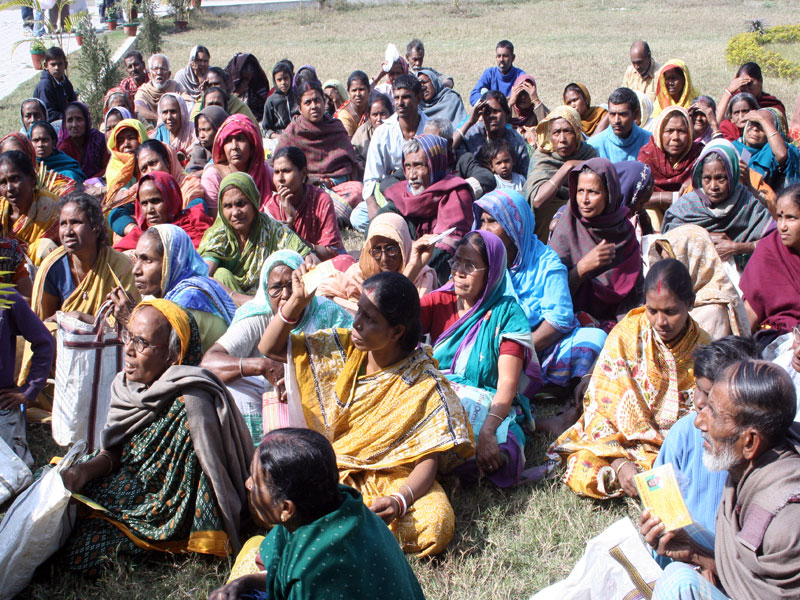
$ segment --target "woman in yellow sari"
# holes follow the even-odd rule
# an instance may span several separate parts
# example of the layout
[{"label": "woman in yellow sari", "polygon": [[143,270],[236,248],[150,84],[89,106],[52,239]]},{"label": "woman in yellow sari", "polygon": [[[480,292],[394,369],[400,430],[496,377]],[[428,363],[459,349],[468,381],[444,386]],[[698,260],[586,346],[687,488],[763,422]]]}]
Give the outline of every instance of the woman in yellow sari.
[{"label": "woman in yellow sari", "polygon": [[600,106],[591,106],[591,97],[588,90],[584,84],[576,82],[567,85],[563,92],[563,99],[564,105],[572,107],[579,113],[581,121],[581,127],[583,132],[587,138],[599,132],[608,127],[607,110]]},{"label": "woman in yellow sari", "polygon": [[692,101],[699,95],[692,83],[691,77],[686,63],[680,59],[671,59],[662,66],[657,76],[656,99],[652,116],[655,119],[667,106],[677,105],[687,109],[691,106]]},{"label": "woman in yellow sari", "polygon": [[28,156],[18,151],[10,151],[0,154],[0,233],[3,237],[16,239],[24,245],[23,250],[34,265],[39,266],[46,255],[55,249],[58,243],[57,231],[58,201],[56,196],[39,188],[36,172]]},{"label": "woman in yellow sari", "polygon": [[107,147],[111,155],[105,174],[106,184],[105,197],[102,205],[104,213],[108,214],[109,225],[114,233],[119,236],[124,236],[136,227],[132,206],[122,207],[130,202],[130,194],[120,192],[134,185],[136,181],[136,153],[140,145],[150,138],[143,123],[135,119],[124,119],[118,123],[112,131],[107,141]]},{"label": "woman in yellow sari", "polygon": [[303,265],[293,273],[293,293],[266,329],[258,349],[267,357],[283,362],[289,360],[289,418],[327,436],[336,453],[340,482],[355,488],[363,495],[364,503],[387,523],[405,552],[425,556],[441,553],[453,536],[455,515],[443,489],[436,479],[438,470],[448,471],[474,453],[473,434],[460,400],[436,366],[429,349],[416,347],[420,334],[420,308],[418,292],[411,281],[397,272],[383,272],[365,280],[352,331],[339,328],[310,334],[289,334],[313,295],[307,293],[301,277],[306,270]]},{"label": "woman in yellow sari", "polygon": [[666,435],[674,423],[692,409],[692,394],[695,384],[692,353],[696,347],[711,342],[708,336],[688,314],[695,300],[690,274],[682,263],[674,259],[664,259],[650,268],[645,283],[646,305],[631,311],[611,332],[597,361],[584,401],[584,413],[577,423],[558,438],[548,452],[551,460],[567,462],[563,481],[578,494],[600,499],[624,495],[638,496],[633,478],[637,473],[651,468]]},{"label": "woman in yellow sari", "polygon": [[[57,329],[54,316],[57,311],[82,313],[92,320],[110,292],[120,284],[135,304],[142,300],[135,285],[132,271],[133,265],[127,257],[109,247],[107,240],[107,229],[99,204],[95,198],[87,194],[77,192],[69,195],[63,200],[57,225],[61,246],[45,258],[36,274],[31,305],[33,309],[54,335]],[[51,411],[52,403],[41,393],[36,405],[46,413]],[[30,357],[30,348],[26,345],[20,381],[27,374]],[[45,418],[47,414],[28,413],[39,418]]]}]

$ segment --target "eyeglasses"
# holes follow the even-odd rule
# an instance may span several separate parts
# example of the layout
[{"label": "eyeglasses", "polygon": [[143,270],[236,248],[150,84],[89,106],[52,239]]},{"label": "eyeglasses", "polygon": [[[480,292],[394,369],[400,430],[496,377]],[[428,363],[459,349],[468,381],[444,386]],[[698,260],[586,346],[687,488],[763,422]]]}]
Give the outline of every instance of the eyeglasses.
[{"label": "eyeglasses", "polygon": [[121,337],[123,344],[127,346],[130,343],[132,343],[135,351],[140,354],[144,353],[149,348],[167,347],[167,344],[153,344],[140,337],[131,335],[127,328],[123,328],[121,332]]},{"label": "eyeglasses", "polygon": [[479,268],[472,263],[468,261],[463,263],[455,258],[451,258],[448,263],[452,272],[460,272],[465,275],[469,276],[479,271],[487,270],[487,267]]},{"label": "eyeglasses", "polygon": [[376,261],[380,260],[382,255],[385,254],[389,258],[395,258],[400,255],[400,247],[395,244],[386,244],[382,246],[373,246],[370,250],[370,256]]},{"label": "eyeglasses", "polygon": [[290,282],[286,284],[276,284],[269,286],[268,290],[268,295],[272,298],[280,298],[283,294],[284,290],[288,290],[291,296],[292,290],[292,283]]}]

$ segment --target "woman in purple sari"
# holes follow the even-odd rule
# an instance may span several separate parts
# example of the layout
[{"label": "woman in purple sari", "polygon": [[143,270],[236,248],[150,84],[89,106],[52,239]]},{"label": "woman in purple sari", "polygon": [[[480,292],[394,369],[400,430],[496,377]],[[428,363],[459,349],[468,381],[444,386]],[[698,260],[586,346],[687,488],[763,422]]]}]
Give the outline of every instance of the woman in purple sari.
[{"label": "woman in purple sari", "polygon": [[584,313],[608,332],[630,310],[643,304],[643,281],[641,253],[633,225],[628,219],[629,209],[624,205],[617,174],[613,163],[603,158],[593,158],[578,165],[569,174],[570,201],[567,210],[557,223],[549,244],[556,252],[567,268],[569,284],[575,313]]}]

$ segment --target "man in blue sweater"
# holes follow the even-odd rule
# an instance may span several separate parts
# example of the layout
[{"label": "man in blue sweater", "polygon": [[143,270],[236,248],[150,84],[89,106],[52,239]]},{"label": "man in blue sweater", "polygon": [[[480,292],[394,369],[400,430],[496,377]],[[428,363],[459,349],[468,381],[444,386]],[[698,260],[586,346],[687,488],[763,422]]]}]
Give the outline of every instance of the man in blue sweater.
[{"label": "man in blue sweater", "polygon": [[652,133],[636,125],[636,119],[639,115],[640,110],[638,98],[632,90],[623,87],[615,90],[610,96],[608,102],[608,115],[610,126],[587,140],[587,144],[595,148],[599,156],[614,162],[619,162],[636,159],[641,148],[648,143]]},{"label": "man in blue sweater", "polygon": [[501,40],[496,47],[496,56],[497,66],[488,68],[484,71],[469,96],[470,104],[474,106],[485,92],[491,90],[498,90],[508,98],[515,81],[521,75],[526,73],[513,65],[515,57],[513,44],[507,40]]}]

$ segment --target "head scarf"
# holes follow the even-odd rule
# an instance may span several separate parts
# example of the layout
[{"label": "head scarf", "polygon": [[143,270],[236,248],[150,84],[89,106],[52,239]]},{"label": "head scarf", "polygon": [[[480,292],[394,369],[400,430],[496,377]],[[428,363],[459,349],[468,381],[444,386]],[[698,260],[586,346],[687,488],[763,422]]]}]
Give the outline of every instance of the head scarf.
[{"label": "head scarf", "polygon": [[257,285],[260,269],[269,254],[278,249],[294,249],[304,255],[310,251],[295,233],[265,213],[259,212],[261,197],[253,179],[247,173],[235,172],[228,175],[221,181],[218,196],[220,208],[224,192],[231,187],[235,187],[241,191],[253,205],[256,212],[245,247],[240,250],[238,236],[226,218],[221,207],[212,226],[208,229],[198,250],[202,257],[212,259],[233,273],[242,290],[246,293]]},{"label": "head scarf", "polygon": [[652,100],[645,94],[639,91],[635,91],[636,94],[639,101],[640,113],[637,123],[641,128],[646,128],[651,118],[654,109]]},{"label": "head scarf", "polygon": [[427,76],[432,83],[434,90],[434,96],[429,102],[424,100],[421,102],[419,107],[428,118],[437,117],[445,118],[453,123],[455,127],[468,117],[462,100],[459,94],[452,89],[442,84],[440,77],[435,71],[423,68],[419,70],[418,75],[423,74]]},{"label": "head scarf", "polygon": [[775,108],[769,107],[762,110],[771,116],[774,126],[783,138],[786,145],[787,156],[783,165],[779,164],[770,145],[768,139],[761,148],[747,146],[744,141],[750,122],[746,123],[742,132],[742,137],[732,144],[740,154],[743,150],[748,150],[751,154],[748,166],[753,170],[761,174],[765,180],[773,189],[778,190],[787,184],[791,184],[800,181],[800,152],[797,147],[789,143],[786,137],[787,127],[785,118],[781,112]]},{"label": "head scarf", "polygon": [[563,333],[574,329],[574,318],[570,295],[557,295],[549,283],[558,271],[564,272],[565,268],[554,251],[539,240],[535,233],[536,224],[534,214],[524,197],[517,191],[505,189],[488,193],[475,202],[473,209],[475,217],[475,227],[479,225],[481,213],[486,212],[494,218],[514,244],[517,251],[513,262],[508,268],[513,287],[532,329],[537,327],[544,318]]},{"label": "head scarf", "polygon": [[330,79],[325,82],[322,86],[323,90],[330,87],[335,87],[339,93],[340,99],[343,102],[349,100],[349,95],[344,85],[338,80]]},{"label": "head scarf", "polygon": [[86,178],[80,166],[79,162],[64,152],[58,149],[58,136],[53,125],[46,121],[37,121],[31,124],[28,134],[30,137],[34,128],[38,127],[45,128],[54,142],[53,151],[48,157],[41,159],[37,157],[37,161],[48,169],[64,175],[79,184],[83,182]]},{"label": "head scarf", "polygon": [[[196,141],[194,129],[194,125],[190,118],[188,108],[184,99],[179,95],[172,93],[164,93],[159,100],[157,109],[158,115],[158,120],[155,138],[171,146],[188,156],[192,146]],[[162,104],[168,98],[174,98],[178,104],[181,117],[181,123],[179,131],[174,134],[167,129],[161,116]]]},{"label": "head scarf", "polygon": [[[695,97],[699,95],[692,83],[691,77],[686,63],[680,59],[671,59],[664,64],[659,71],[657,76],[656,99],[657,100],[654,115],[656,116],[667,107],[676,104],[688,109]],[[674,101],[667,90],[665,80],[665,75],[669,70],[678,69],[682,71],[685,79],[683,90],[681,96],[677,102]]]},{"label": "head scarf", "polygon": [[219,316],[230,326],[236,311],[236,305],[222,285],[208,275],[208,267],[197,252],[190,237],[182,228],[172,224],[161,224],[151,227],[158,234],[164,250],[161,285],[162,297],[190,310],[198,310]]},{"label": "head scarf", "polygon": [[581,118],[581,123],[582,131],[588,136],[592,135],[602,119],[607,113],[606,109],[599,106],[592,107],[590,93],[584,84],[577,82],[569,83],[567,87],[574,85],[578,87],[581,92],[588,107],[588,111],[586,116]]},{"label": "head scarf", "polygon": [[136,159],[134,154],[128,154],[117,150],[117,137],[123,129],[130,128],[137,132],[140,144],[150,138],[143,123],[136,119],[125,119],[116,125],[107,141],[107,147],[111,155],[110,160],[106,168],[106,174],[107,190],[104,203],[104,210],[110,210],[113,206],[117,193],[130,182],[134,175],[136,167]]},{"label": "head scarf", "polygon": [[168,300],[161,298],[154,298],[149,300],[145,300],[141,302],[136,306],[131,314],[130,320],[132,321],[136,314],[145,306],[150,306],[157,310],[168,321],[172,328],[176,333],[180,341],[180,348],[179,363],[182,363],[189,349],[192,330],[189,317],[185,310],[176,304]]},{"label": "head scarf", "polygon": [[430,172],[430,186],[442,180],[448,174],[448,142],[444,138],[431,134],[423,134],[414,138],[419,144],[426,156]]},{"label": "head scarf", "polygon": [[146,218],[139,201],[139,196],[142,184],[147,181],[152,181],[158,189],[168,212],[168,221],[178,226],[187,233],[195,246],[199,245],[203,235],[212,223],[212,218],[205,214],[202,205],[196,205],[184,212],[183,207],[184,202],[180,187],[174,178],[168,173],[157,171],[153,171],[139,179],[136,188],[135,219],[137,227],[115,244],[114,248],[121,251],[135,248],[142,233],[148,229]]},{"label": "head scarf", "polygon": [[32,97],[24,100],[20,105],[20,120],[22,125],[21,132],[26,133],[28,132],[23,119],[23,108],[24,104],[31,102],[35,102],[39,104],[39,105],[46,120],[47,116],[47,109],[43,101],[38,98]]},{"label": "head scarf", "polygon": [[201,115],[209,121],[215,129],[215,131],[218,131],[227,118],[230,116],[222,107],[212,105],[204,108],[194,117],[194,123],[195,135],[197,135],[198,129],[198,125],[197,123],[198,119]]},{"label": "head scarf", "polygon": [[189,94],[196,97],[200,94],[200,84],[201,84],[193,70],[191,64],[197,54],[199,46],[194,46],[191,51],[189,60],[186,66],[175,75],[175,80],[182,85],[183,85]]},{"label": "head scarf", "polygon": [[[226,164],[227,160],[223,148],[224,142],[231,137],[241,133],[245,135],[252,148],[250,162],[247,171],[257,187],[258,194],[262,201],[268,199],[272,193],[271,186],[271,177],[264,161],[264,151],[262,137],[255,124],[245,115],[235,114],[228,117],[223,123],[217,132],[212,149],[212,158],[215,164]],[[260,206],[260,201],[256,208]]]},{"label": "head scarf", "polygon": [[[237,309],[233,322],[234,323],[250,317],[262,315],[270,319],[274,317],[268,293],[268,279],[271,272],[276,266],[284,265],[295,271],[304,261],[303,257],[298,253],[292,250],[279,250],[269,255],[261,269],[258,287],[255,297],[252,301],[246,303]],[[330,300],[320,296],[314,295],[311,302],[304,312],[298,324],[293,328],[293,332],[313,331],[335,327],[350,328],[352,324],[352,317],[344,310]]]},{"label": "head scarf", "polygon": [[313,73],[314,79],[318,81],[318,76],[315,69],[312,65],[306,64],[297,69],[294,75],[292,85],[293,88],[297,87],[299,80],[299,76],[302,71],[307,70]]},{"label": "head scarf", "polygon": [[30,159],[32,165],[35,169],[37,164],[35,150],[29,137],[25,133],[19,132],[11,132],[0,139],[0,147],[10,138],[14,138],[22,148],[22,150]]},{"label": "head scarf", "polygon": [[122,120],[129,119],[135,119],[134,115],[132,114],[130,110],[124,107],[113,107],[105,113],[104,120],[104,130],[108,131],[107,123],[109,116],[116,111],[122,118]]},{"label": "head scarf", "polygon": [[578,137],[582,139],[582,125],[580,115],[574,108],[565,105],[561,105],[553,110],[541,121],[536,125],[537,141],[537,149],[544,153],[552,154],[554,150],[550,136],[551,123],[557,119],[562,118],[566,120],[573,129]]},{"label": "head scarf", "polygon": [[362,276],[366,279],[380,272],[380,266],[370,253],[376,236],[385,237],[396,242],[400,248],[402,263],[401,269],[406,265],[411,250],[412,242],[408,226],[404,218],[400,214],[388,212],[377,215],[370,223],[367,236],[359,258],[359,265]]},{"label": "head scarf", "polygon": [[630,208],[636,203],[640,193],[653,183],[653,177],[651,167],[643,162],[635,161],[622,161],[614,164],[615,169],[618,177],[621,195],[622,195],[622,202],[625,207]]},{"label": "head scarf", "polygon": [[253,74],[249,84],[246,101],[248,106],[252,111],[254,115],[262,115],[265,102],[270,88],[269,81],[257,58],[253,55],[248,53],[236,53],[225,68],[231,87],[231,93],[235,93],[241,79],[241,73],[246,65],[249,63],[253,66]]},{"label": "head scarf", "polygon": [[[531,105],[524,109],[521,109],[515,105],[512,110],[512,117],[509,121],[513,127],[522,127],[534,113],[535,108],[532,102]],[[523,73],[517,77],[513,84],[511,89],[525,81],[530,81],[533,86],[537,86],[535,80],[531,75]],[[516,112],[516,117],[513,116],[514,112]]]},{"label": "head scarf", "polygon": [[[110,109],[108,105],[113,97],[117,95],[120,95],[125,98],[127,105],[121,108],[126,109],[130,114],[133,110],[134,100],[132,95],[119,87],[114,87],[109,89],[104,98],[104,110],[103,108],[104,115],[108,113]],[[121,107],[112,107],[116,109]]]},{"label": "head scarf", "polygon": [[[703,143],[694,139],[692,121],[686,109],[681,106],[673,105],[664,109],[660,114],[656,122],[653,135],[645,146],[640,150],[638,159],[650,165],[652,171],[656,190],[672,192],[679,191],[683,183],[691,176],[693,164],[703,149]],[[687,146],[675,162],[671,162],[663,148],[662,137],[668,121],[677,115],[681,117],[688,130],[689,137]]]},{"label": "head scarf", "polygon": [[[569,270],[577,265],[578,261],[603,240],[615,244],[615,256],[613,261],[599,272],[593,273],[573,296],[576,311],[585,310],[594,316],[615,321],[620,309],[624,312],[626,304],[639,305],[641,300],[642,264],[640,248],[633,226],[628,219],[629,209],[624,206],[619,181],[613,163],[603,158],[593,158],[578,165],[569,174],[570,199],[567,211],[559,220],[552,237],[550,244]],[[580,214],[577,203],[577,188],[579,176],[584,168],[588,168],[601,178],[607,191],[607,202],[602,214],[587,219]]]},{"label": "head scarf", "polygon": [[[693,224],[701,226],[710,232],[726,233],[732,240],[739,242],[748,242],[761,239],[775,224],[767,208],[758,201],[740,181],[739,157],[733,145],[725,139],[716,139],[706,145],[694,165],[692,180],[694,190],[683,196],[669,208],[665,214],[662,226],[662,234],[684,224]],[[711,153],[718,155],[723,163],[729,183],[730,194],[726,200],[715,205],[710,202],[702,187],[703,160]]]},{"label": "head scarf", "polygon": [[[81,169],[88,179],[103,174],[107,155],[105,147],[106,140],[104,135],[92,126],[92,120],[88,107],[83,102],[76,101],[68,103],[63,112],[61,127],[58,136],[57,148],[80,162]],[[82,154],[71,137],[67,129],[66,118],[66,110],[72,106],[78,107],[85,119],[85,147]]]}]

